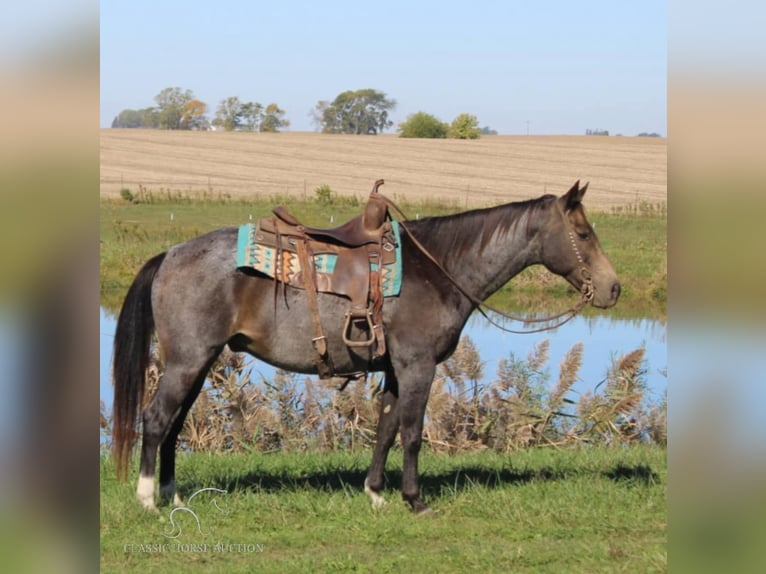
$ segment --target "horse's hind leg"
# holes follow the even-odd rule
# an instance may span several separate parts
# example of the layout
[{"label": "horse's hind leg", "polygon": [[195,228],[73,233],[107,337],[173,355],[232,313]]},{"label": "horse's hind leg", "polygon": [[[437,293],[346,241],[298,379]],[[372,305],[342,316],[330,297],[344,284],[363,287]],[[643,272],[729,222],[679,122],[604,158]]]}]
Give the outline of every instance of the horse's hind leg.
[{"label": "horse's hind leg", "polygon": [[[198,357],[195,361],[186,357],[186,361],[168,360],[156,393],[143,415],[143,437],[139,478],[137,488],[137,496],[141,504],[148,509],[155,509],[154,496],[154,480],[158,448],[163,444],[163,450],[167,461],[173,460],[167,470],[161,477],[166,489],[173,479],[175,458],[175,440],[188,410],[199,392],[210,365],[219,351],[210,356]],[[168,456],[168,452],[172,447],[173,457]]]},{"label": "horse's hind leg", "polygon": [[193,387],[185,399],[180,412],[173,423],[166,437],[160,447],[160,486],[159,490],[161,502],[170,502],[179,507],[183,503],[176,492],[175,477],[176,443],[183,426],[186,416],[197,398],[204,383],[208,369],[203,369]]},{"label": "horse's hind leg", "polygon": [[389,451],[395,440],[400,425],[398,405],[398,384],[395,376],[389,368],[385,374],[384,390],[381,396],[380,410],[375,447],[372,462],[364,484],[365,493],[371,498],[373,508],[380,508],[386,503],[381,493],[383,487],[383,475],[386,461]]}]

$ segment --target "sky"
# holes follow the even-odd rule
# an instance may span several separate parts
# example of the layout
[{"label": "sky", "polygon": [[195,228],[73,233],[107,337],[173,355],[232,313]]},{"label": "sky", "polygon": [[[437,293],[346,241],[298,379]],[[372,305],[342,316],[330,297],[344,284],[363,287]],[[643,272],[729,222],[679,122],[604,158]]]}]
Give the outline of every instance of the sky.
[{"label": "sky", "polygon": [[208,106],[209,119],[222,99],[231,96],[264,104],[275,102],[284,110],[294,132],[316,130],[310,114],[320,100],[333,100],[341,91],[374,88],[398,103],[390,116],[395,125],[421,110],[448,122],[463,112],[477,116],[480,125],[508,134],[582,134],[588,129],[604,129],[613,134],[635,135],[641,132],[667,133],[667,9],[665,1],[621,2],[595,0],[522,2],[477,0],[473,2],[392,0],[385,3],[280,1],[163,2],[138,0],[100,3],[100,125],[107,128],[122,109],[154,106],[154,96],[167,86],[189,89]]}]

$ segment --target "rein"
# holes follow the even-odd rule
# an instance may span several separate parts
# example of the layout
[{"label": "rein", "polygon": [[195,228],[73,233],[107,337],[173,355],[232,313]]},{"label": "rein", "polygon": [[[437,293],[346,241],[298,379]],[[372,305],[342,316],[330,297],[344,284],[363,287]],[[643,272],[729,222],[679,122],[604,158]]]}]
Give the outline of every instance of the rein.
[{"label": "rein", "polygon": [[[458,282],[412,233],[403,221],[398,222],[415,245],[468,300],[472,302],[483,316],[493,325],[506,332],[514,334],[533,334],[557,328],[574,318],[593,298],[595,293],[590,272],[586,266],[575,240],[573,232],[570,228],[568,234],[574,253],[580,265],[580,271],[583,281],[580,300],[573,306],[561,313],[547,317],[531,319],[512,315],[489,305],[484,301],[474,296],[461,286]],[[558,322],[531,330],[516,330],[510,329],[490,317],[487,312],[496,314],[506,319],[526,324]],[[391,200],[381,194],[380,197],[403,219],[408,219],[401,209]],[[564,217],[565,224],[568,221]]]}]

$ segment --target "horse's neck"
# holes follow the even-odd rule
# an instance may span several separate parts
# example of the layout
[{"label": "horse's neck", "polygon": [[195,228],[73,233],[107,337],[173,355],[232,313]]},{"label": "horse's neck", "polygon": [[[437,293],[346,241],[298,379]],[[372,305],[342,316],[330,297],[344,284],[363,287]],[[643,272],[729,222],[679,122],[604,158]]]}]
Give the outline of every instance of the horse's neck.
[{"label": "horse's neck", "polygon": [[[539,245],[535,225],[530,225],[528,218],[532,216],[529,210],[500,206],[483,212],[471,212],[448,218],[435,218],[423,221],[418,234],[427,249],[433,248],[433,255],[463,288],[477,298],[484,300],[528,266],[539,262]],[[491,225],[491,221],[502,221],[501,225]]]}]

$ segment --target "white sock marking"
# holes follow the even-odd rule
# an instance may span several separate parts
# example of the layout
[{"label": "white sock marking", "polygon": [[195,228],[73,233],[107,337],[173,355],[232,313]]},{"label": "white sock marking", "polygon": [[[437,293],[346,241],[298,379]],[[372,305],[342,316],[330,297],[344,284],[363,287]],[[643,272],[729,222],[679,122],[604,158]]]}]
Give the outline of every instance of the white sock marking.
[{"label": "white sock marking", "polygon": [[138,481],[136,493],[138,499],[144,508],[151,510],[156,509],[154,501],[154,476],[148,476],[140,475]]},{"label": "white sock marking", "polygon": [[368,484],[367,479],[365,479],[364,486],[364,492],[370,497],[372,504],[373,509],[377,510],[383,507],[386,503],[384,497],[379,494],[371,489]]}]

